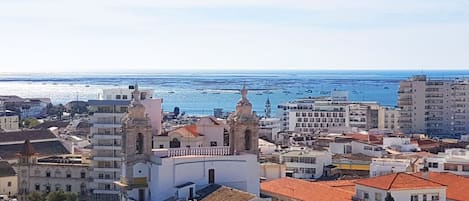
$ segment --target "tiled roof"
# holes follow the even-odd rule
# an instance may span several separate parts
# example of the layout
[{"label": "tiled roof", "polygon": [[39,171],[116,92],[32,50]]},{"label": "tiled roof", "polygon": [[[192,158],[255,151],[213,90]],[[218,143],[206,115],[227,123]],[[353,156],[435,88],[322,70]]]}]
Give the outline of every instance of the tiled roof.
[{"label": "tiled roof", "polygon": [[0,161],[0,177],[15,176],[16,174],[16,173],[12,166],[6,161]]},{"label": "tiled roof", "polygon": [[[61,142],[57,140],[57,141],[35,142],[30,143],[34,149],[35,152],[40,156],[60,155],[63,154],[70,154],[70,153],[64,146]],[[8,145],[0,145],[0,158],[7,160],[10,160],[15,159],[17,154],[20,153],[23,147],[23,144],[12,144]]]},{"label": "tiled roof", "polygon": [[49,130],[47,129],[35,129],[33,130],[26,130],[10,132],[1,132],[0,135],[0,142],[12,142],[19,141],[23,142],[28,139],[32,141],[36,140],[45,139],[52,139],[57,137]]},{"label": "tiled roof", "polygon": [[[256,196],[250,193],[239,190],[232,188],[215,184],[211,185],[210,185],[203,189],[202,189],[196,193],[201,195],[200,201],[248,201],[256,197]],[[203,195],[199,194],[203,192]]]},{"label": "tiled roof", "polygon": [[185,137],[196,137],[201,136],[203,135],[199,133],[196,125],[186,125],[188,126],[184,126],[171,131],[169,131],[168,135],[170,135],[174,133],[178,133],[184,136]]},{"label": "tiled roof", "polygon": [[347,182],[343,182],[343,184],[337,183],[335,187],[335,183],[323,184],[325,182],[310,182],[298,179],[295,179],[286,177],[265,182],[261,183],[261,193],[273,196],[277,196],[286,197],[291,199],[307,201],[325,200],[330,201],[350,201],[355,192],[351,187],[345,187]]},{"label": "tiled roof", "polygon": [[[446,195],[447,198],[451,200],[458,200],[462,201],[465,200],[469,200],[469,193],[467,193],[467,192],[469,188],[469,178],[467,178],[450,173],[440,172],[442,173],[436,172],[429,172],[428,175],[428,180],[430,180],[447,186]],[[413,174],[420,177],[422,177],[422,173],[420,172],[418,173]]]},{"label": "tiled roof", "polygon": [[438,188],[445,187],[442,184],[429,180],[413,175],[405,173],[397,173],[391,174],[370,178],[358,180],[354,183],[361,185],[384,190],[394,190],[415,189]]}]

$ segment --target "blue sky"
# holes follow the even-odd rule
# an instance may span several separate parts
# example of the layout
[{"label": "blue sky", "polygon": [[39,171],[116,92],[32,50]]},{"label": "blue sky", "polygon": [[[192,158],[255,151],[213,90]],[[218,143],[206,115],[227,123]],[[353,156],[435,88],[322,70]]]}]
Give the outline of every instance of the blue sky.
[{"label": "blue sky", "polygon": [[136,1],[102,0],[98,1],[86,0],[77,1],[57,0],[0,0],[0,72],[40,72],[117,71],[145,70],[160,71],[194,69],[207,69],[211,70],[292,69],[328,70],[335,69],[414,69],[418,70],[441,69],[469,69],[469,1],[465,0],[272,0],[201,0],[193,1],[171,0],[140,0]]}]

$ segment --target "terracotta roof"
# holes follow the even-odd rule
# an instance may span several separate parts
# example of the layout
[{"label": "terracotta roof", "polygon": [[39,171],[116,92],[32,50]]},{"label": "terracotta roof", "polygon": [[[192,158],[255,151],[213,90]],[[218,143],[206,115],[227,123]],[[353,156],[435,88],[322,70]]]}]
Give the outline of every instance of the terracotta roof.
[{"label": "terracotta roof", "polygon": [[12,166],[6,161],[0,161],[0,177],[2,177],[15,176],[16,174],[16,173]]},{"label": "terracotta roof", "polygon": [[325,200],[332,201],[350,201],[355,192],[354,190],[348,187],[343,187],[347,184],[342,185],[334,186],[334,183],[322,184],[325,182],[310,182],[298,179],[295,179],[286,177],[265,182],[261,183],[261,193],[273,196],[277,196],[286,197],[292,199],[307,201]]},{"label": "terracotta roof", "polygon": [[202,191],[204,193],[202,194],[200,200],[203,201],[248,201],[254,198],[256,198],[257,197],[253,194],[236,189],[228,187],[215,184],[206,187],[197,192],[199,195]]},{"label": "terracotta roof", "polygon": [[168,135],[170,135],[174,133],[178,133],[184,136],[185,137],[196,137],[201,136],[203,135],[199,133],[196,125],[187,125],[168,132]]},{"label": "terracotta roof", "polygon": [[397,173],[391,174],[370,178],[358,180],[354,183],[361,185],[384,190],[395,190],[414,189],[437,188],[445,187],[442,184],[416,176],[411,174],[403,173]]},{"label": "terracotta roof", "polygon": [[[467,178],[450,173],[442,172],[429,172],[428,176],[428,180],[430,180],[447,186],[446,195],[447,198],[453,200],[458,200],[462,201],[465,200],[469,200],[469,193],[466,192],[469,188],[469,178]],[[414,175],[421,177],[422,177],[422,173],[420,172],[418,173],[414,173]]]},{"label": "terracotta roof", "polygon": [[35,154],[35,152],[28,138],[27,141],[26,139],[21,150],[19,153],[24,156],[31,156]]},{"label": "terracotta roof", "polygon": [[33,130],[25,130],[10,132],[1,132],[0,135],[0,142],[12,142],[19,141],[23,142],[28,139],[32,141],[35,140],[46,139],[50,139],[57,138],[50,130],[46,129],[35,129]]},{"label": "terracotta roof", "polygon": [[357,180],[336,180],[332,181],[325,181],[317,182],[317,183],[328,186],[336,188],[340,188],[340,189],[351,192],[355,192],[355,181]]}]

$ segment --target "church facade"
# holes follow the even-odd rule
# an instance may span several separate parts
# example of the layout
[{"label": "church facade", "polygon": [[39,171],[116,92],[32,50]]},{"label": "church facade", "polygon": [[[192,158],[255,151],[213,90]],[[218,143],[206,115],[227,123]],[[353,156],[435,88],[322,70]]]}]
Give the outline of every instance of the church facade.
[{"label": "church facade", "polygon": [[[218,142],[215,146],[171,148],[163,149],[151,149],[151,133],[148,126],[149,118],[145,116],[145,107],[139,103],[138,98],[133,99],[128,114],[123,122],[123,157],[122,176],[120,180],[115,182],[122,189],[121,200],[156,201],[171,199],[180,200],[187,200],[196,199],[199,195],[199,190],[211,185],[221,185],[238,189],[259,196],[259,174],[258,151],[258,131],[257,127],[258,119],[256,115],[252,110],[252,106],[247,97],[247,91],[244,86],[241,92],[242,96],[236,107],[236,111],[228,118],[229,130],[229,146]],[[134,93],[139,93],[137,88]]]}]

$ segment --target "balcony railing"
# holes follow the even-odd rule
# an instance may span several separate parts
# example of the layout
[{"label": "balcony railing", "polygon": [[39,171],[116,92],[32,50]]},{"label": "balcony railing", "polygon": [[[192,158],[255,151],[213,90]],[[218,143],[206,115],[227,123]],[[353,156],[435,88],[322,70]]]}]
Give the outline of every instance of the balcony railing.
[{"label": "balcony railing", "polygon": [[156,156],[163,157],[175,157],[182,156],[195,155],[199,155],[216,156],[231,155],[229,146],[223,146],[219,147],[204,147],[184,148],[180,148],[158,149],[154,149],[153,151]]}]

